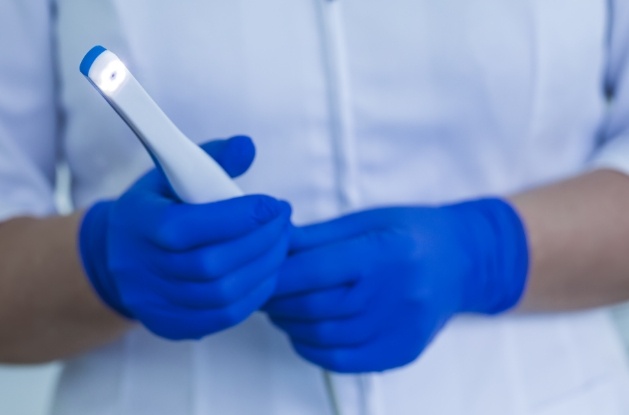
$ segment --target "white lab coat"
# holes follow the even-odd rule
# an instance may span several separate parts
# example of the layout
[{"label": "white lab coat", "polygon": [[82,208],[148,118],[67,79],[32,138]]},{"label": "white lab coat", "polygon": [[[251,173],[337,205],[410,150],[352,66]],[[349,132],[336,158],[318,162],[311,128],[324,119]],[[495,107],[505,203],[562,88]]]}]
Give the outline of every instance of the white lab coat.
[{"label": "white lab coat", "polygon": [[[438,0],[196,0],[2,0],[0,10],[0,219],[26,214],[43,215],[55,213],[53,193],[56,160],[68,162],[72,175],[72,198],[78,209],[120,193],[152,164],[139,143],[79,73],[77,64],[93,44],[102,44],[122,57],[144,86],[184,132],[197,141],[243,133],[251,135],[259,148],[255,166],[239,183],[247,192],[266,193],[290,200],[300,224],[375,205],[438,203],[487,194],[502,195],[562,178],[599,165],[629,172],[629,1],[617,0]],[[499,318],[461,317],[451,322],[421,358],[404,368],[370,376],[336,376],[334,381],[344,414],[513,415],[617,415],[629,413],[629,376],[621,346],[605,309],[576,313]],[[52,410],[54,415],[229,414],[317,415],[330,413],[319,369],[297,358],[284,335],[273,328],[262,315],[255,315],[242,325],[199,342],[167,343],[138,328],[117,342],[67,361]]]}]

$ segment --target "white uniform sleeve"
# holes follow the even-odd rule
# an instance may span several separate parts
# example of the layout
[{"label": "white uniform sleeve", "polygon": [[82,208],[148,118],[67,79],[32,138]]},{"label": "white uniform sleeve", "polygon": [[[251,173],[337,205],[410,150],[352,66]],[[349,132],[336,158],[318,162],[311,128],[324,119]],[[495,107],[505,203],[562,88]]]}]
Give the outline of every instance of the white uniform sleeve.
[{"label": "white uniform sleeve", "polygon": [[0,5],[0,221],[19,215],[43,216],[55,212],[54,187],[58,125],[55,92],[55,79],[53,59],[53,43],[52,0],[1,0]]},{"label": "white uniform sleeve", "polygon": [[606,76],[606,87],[610,98],[607,119],[602,131],[601,147],[594,156],[592,162],[592,168],[609,168],[629,174],[629,0],[611,0],[610,13],[611,24],[609,36],[608,68]]}]

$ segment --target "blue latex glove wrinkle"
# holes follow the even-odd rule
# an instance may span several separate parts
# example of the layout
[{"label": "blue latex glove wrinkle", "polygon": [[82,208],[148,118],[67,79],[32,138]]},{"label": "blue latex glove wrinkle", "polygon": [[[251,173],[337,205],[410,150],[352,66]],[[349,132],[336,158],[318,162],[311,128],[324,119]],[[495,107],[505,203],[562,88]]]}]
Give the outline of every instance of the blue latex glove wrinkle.
[{"label": "blue latex glove wrinkle", "polygon": [[[263,195],[246,196],[209,204],[191,205],[180,203],[161,172],[154,168],[141,178],[117,200],[100,202],[88,210],[81,225],[79,239],[81,258],[90,282],[103,301],[122,315],[138,320],[157,335],[170,339],[197,339],[238,324],[263,305],[275,290],[279,268],[285,259],[290,239],[290,206],[285,202]],[[235,137],[229,140],[217,140],[201,146],[233,177],[243,174],[253,161],[256,150],[248,137]]]},{"label": "blue latex glove wrinkle", "polygon": [[508,310],[517,303],[523,292],[528,271],[528,250],[524,227],[518,215],[508,203],[499,199],[481,199],[449,206],[386,208],[360,212],[327,222],[295,229],[290,256],[282,268],[276,293],[265,309],[274,324],[287,333],[297,353],[310,362],[336,372],[358,373],[387,370],[410,363],[422,353],[434,337],[453,316],[460,313],[496,314]]}]

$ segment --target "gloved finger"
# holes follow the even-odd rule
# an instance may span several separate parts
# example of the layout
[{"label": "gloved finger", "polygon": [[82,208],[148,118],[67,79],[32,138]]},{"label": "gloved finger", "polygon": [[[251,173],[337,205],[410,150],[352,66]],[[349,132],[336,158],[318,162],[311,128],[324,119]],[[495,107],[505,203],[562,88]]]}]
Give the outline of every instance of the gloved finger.
[{"label": "gloved finger", "polygon": [[290,216],[291,209],[288,203],[264,195],[250,195],[213,203],[196,205],[180,204],[172,204],[162,211],[155,220],[144,224],[144,230],[148,239],[163,249],[173,251],[186,251],[207,245],[240,237],[256,229],[280,216]]},{"label": "gloved finger", "polygon": [[207,142],[200,146],[205,151],[232,177],[238,177],[247,171],[253,162],[256,152],[255,146],[250,138],[246,136],[237,136],[224,140],[215,140]]},{"label": "gloved finger", "polygon": [[272,249],[252,262],[226,275],[221,279],[208,282],[195,282],[175,283],[163,280],[157,283],[157,291],[172,304],[183,308],[198,309],[213,309],[224,308],[239,301],[253,291],[267,279],[277,280],[277,272],[286,255],[288,244],[288,237],[283,237]]},{"label": "gloved finger", "polygon": [[182,310],[177,308],[159,307],[143,308],[133,315],[146,327],[158,336],[172,340],[200,339],[206,336],[240,324],[261,307],[268,299],[274,290],[276,281],[273,277],[265,280],[249,294],[237,302],[225,308],[204,310]]},{"label": "gloved finger", "polygon": [[127,200],[131,199],[138,203],[155,203],[163,205],[170,204],[179,200],[174,194],[164,174],[156,168],[153,168],[148,171],[133,184],[132,186],[122,197]]},{"label": "gloved finger", "polygon": [[352,238],[369,231],[374,228],[373,220],[377,218],[377,215],[373,215],[369,210],[340,217],[332,220],[296,228],[293,235],[293,239],[291,243],[291,251],[296,252],[302,251]]},{"label": "gloved finger", "polygon": [[[399,324],[395,331],[386,336],[379,336],[372,341],[356,346],[329,348],[321,348],[297,341],[292,342],[293,348],[301,357],[314,364],[331,371],[338,373],[358,373],[379,372],[404,366],[412,362],[423,352],[430,342],[431,338],[425,331],[412,336],[407,335],[407,330]],[[402,342],[407,342],[404,347],[399,347]]]},{"label": "gloved finger", "polygon": [[382,210],[382,209],[362,211],[324,222],[296,228],[294,232],[293,239],[291,243],[291,252],[297,252],[314,248],[320,246],[356,237],[362,234],[387,229],[392,227],[399,223],[403,223],[407,221],[407,216],[415,214],[418,208],[409,208],[401,207]]},{"label": "gloved finger", "polygon": [[[201,247],[188,251],[166,252],[158,248],[154,248],[148,266],[165,278],[178,281],[186,280],[191,281],[206,281],[221,278],[253,261],[279,245],[284,246],[290,235],[288,227],[290,223],[288,211],[269,222],[250,232],[236,239],[232,239],[225,242]],[[281,263],[286,258],[287,248],[281,254]]]},{"label": "gloved finger", "polygon": [[340,318],[347,318],[365,312],[370,305],[374,297],[379,294],[373,279],[363,279],[353,284],[337,287],[325,290],[307,293],[307,294],[273,298],[263,307],[272,319],[283,319],[304,322],[312,322],[322,320]]},{"label": "gloved finger", "polygon": [[371,341],[387,329],[387,320],[390,314],[379,310],[372,310],[344,319],[333,319],[314,322],[300,322],[292,320],[272,318],[273,324],[288,334],[292,340],[315,347],[322,348],[355,347]]},{"label": "gloved finger", "polygon": [[281,270],[274,299],[278,298],[328,289],[354,283],[364,278],[376,266],[388,260],[387,256],[391,248],[376,233],[370,233],[355,238],[333,243],[309,250],[290,255]]},{"label": "gloved finger", "polygon": [[[201,148],[213,158],[231,177],[238,177],[248,170],[255,157],[255,147],[251,139],[246,136],[237,136],[223,140],[215,140],[207,142],[201,145]],[[153,168],[146,173],[139,179],[134,184],[131,189],[138,189],[135,191],[131,192],[131,196],[146,202],[165,203],[179,202],[178,198],[174,193],[165,175],[161,172],[159,168]]]}]

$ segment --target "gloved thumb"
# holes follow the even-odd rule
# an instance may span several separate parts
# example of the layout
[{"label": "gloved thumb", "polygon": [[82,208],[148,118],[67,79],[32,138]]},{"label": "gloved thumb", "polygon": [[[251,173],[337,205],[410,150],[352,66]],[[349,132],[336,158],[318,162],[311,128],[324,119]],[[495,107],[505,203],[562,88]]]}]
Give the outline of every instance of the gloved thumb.
[{"label": "gloved thumb", "polygon": [[237,136],[223,140],[215,140],[207,142],[201,145],[201,148],[207,153],[233,178],[240,176],[248,170],[254,160],[256,151],[252,139],[246,136]]}]

